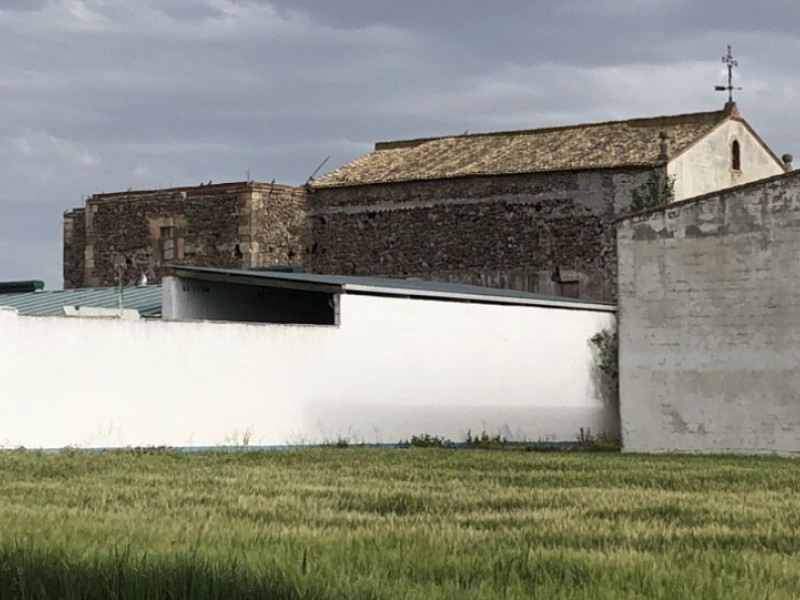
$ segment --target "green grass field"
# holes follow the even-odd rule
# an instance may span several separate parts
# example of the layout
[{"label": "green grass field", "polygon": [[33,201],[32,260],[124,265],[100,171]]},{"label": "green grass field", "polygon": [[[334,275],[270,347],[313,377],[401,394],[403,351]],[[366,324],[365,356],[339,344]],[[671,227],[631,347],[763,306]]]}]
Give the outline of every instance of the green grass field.
[{"label": "green grass field", "polygon": [[266,452],[208,453],[152,452],[65,452],[52,454],[18,451],[0,453],[0,598],[196,598],[421,599],[444,598],[792,598],[800,595],[800,462],[769,458],[649,457],[602,453],[407,449],[325,448]]}]

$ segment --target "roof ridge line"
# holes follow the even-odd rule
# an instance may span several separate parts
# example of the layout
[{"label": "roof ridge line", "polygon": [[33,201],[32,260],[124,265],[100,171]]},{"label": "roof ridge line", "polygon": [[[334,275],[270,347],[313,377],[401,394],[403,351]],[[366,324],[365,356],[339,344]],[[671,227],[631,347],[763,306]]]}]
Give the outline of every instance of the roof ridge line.
[{"label": "roof ridge line", "polygon": [[581,129],[620,124],[627,124],[637,127],[644,126],[648,123],[655,123],[662,121],[672,123],[676,122],[689,121],[695,118],[703,117],[718,116],[721,122],[725,118],[731,116],[724,108],[720,110],[689,113],[682,113],[674,115],[664,115],[652,117],[642,117],[566,125],[549,126],[538,128],[515,130],[507,130],[469,134],[459,134],[375,142],[374,151],[396,149],[417,146],[428,142],[449,139],[491,137],[545,133],[575,129]]}]

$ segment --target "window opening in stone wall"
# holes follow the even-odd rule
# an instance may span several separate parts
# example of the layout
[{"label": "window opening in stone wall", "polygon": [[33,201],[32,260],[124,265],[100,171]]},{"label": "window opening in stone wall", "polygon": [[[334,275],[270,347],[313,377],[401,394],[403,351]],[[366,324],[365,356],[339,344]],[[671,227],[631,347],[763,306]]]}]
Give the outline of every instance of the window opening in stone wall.
[{"label": "window opening in stone wall", "polygon": [[175,228],[174,226],[166,226],[160,228],[160,235],[161,253],[163,260],[167,261],[176,259],[176,251]]},{"label": "window opening in stone wall", "polygon": [[562,281],[558,283],[558,292],[560,296],[572,298],[579,298],[580,294],[579,281],[575,280],[576,281]]},{"label": "window opening in stone wall", "polygon": [[731,148],[731,160],[732,170],[736,171],[740,171],[741,167],[740,146],[738,140],[733,140]]}]

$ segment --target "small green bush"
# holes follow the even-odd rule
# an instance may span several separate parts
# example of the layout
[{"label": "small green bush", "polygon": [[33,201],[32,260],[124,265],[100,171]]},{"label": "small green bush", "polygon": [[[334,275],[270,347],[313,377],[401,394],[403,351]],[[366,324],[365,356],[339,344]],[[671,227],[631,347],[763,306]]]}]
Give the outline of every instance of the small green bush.
[{"label": "small green bush", "polygon": [[621,451],[621,441],[620,437],[604,432],[597,434],[592,434],[590,427],[585,429],[581,426],[577,438],[577,450],[590,451]]},{"label": "small green bush", "polygon": [[618,351],[619,343],[618,332],[616,328],[612,329],[605,328],[590,338],[591,344],[595,346],[599,353],[599,362],[598,366],[601,372],[613,382],[618,381],[619,371]]},{"label": "small green bush", "polygon": [[425,433],[424,434],[412,436],[410,440],[400,441],[400,447],[407,448],[413,447],[420,448],[447,448],[452,447],[452,443],[449,439]]},{"label": "small green bush", "polygon": [[675,176],[663,175],[657,171],[652,171],[647,181],[632,192],[632,201],[630,207],[630,212],[638,212],[658,207],[673,201],[674,197],[674,190]]},{"label": "small green bush", "polygon": [[505,448],[509,445],[509,441],[505,437],[501,437],[499,434],[492,436],[484,431],[479,435],[473,436],[470,429],[468,430],[465,443],[467,448],[476,449],[498,449]]}]

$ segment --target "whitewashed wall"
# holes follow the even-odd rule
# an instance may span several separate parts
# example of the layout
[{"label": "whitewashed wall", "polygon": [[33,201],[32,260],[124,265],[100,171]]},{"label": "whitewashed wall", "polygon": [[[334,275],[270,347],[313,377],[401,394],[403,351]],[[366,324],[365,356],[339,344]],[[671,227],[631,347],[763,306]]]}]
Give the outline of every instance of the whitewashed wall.
[{"label": "whitewashed wall", "polygon": [[[759,141],[741,121],[728,120],[685,152],[668,163],[668,173],[675,176],[675,201],[689,198],[784,173],[784,167]],[[733,171],[731,150],[734,139],[740,143],[741,170]]]},{"label": "whitewashed wall", "polygon": [[343,438],[353,442],[395,443],[416,434],[428,433],[462,441],[467,431],[495,433],[517,440],[574,440],[580,427],[613,432],[618,430],[618,410],[600,397],[593,372],[593,355],[588,338],[614,321],[612,312],[471,304],[347,295],[341,296],[341,326],[256,325],[203,322],[129,321],[56,317],[24,317],[0,308],[0,445],[51,448],[163,445],[184,446],[249,445],[276,445],[325,442]]}]

